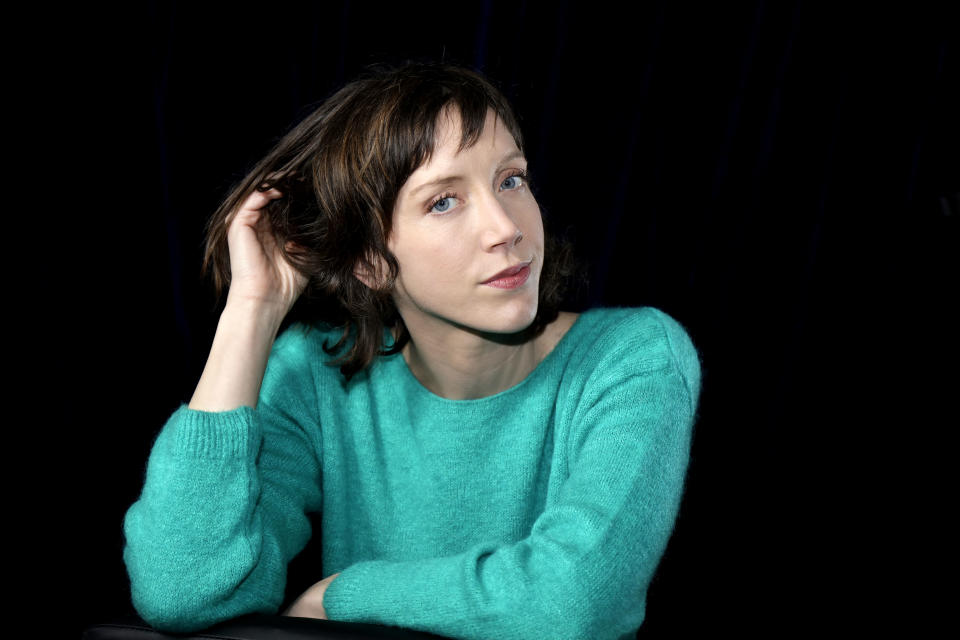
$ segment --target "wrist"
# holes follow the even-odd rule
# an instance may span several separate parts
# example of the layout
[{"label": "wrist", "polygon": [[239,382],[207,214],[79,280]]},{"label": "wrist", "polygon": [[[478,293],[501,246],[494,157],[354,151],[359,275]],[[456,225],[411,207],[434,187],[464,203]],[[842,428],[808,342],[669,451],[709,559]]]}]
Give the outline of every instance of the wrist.
[{"label": "wrist", "polygon": [[220,322],[234,326],[238,326],[268,334],[271,340],[275,337],[287,310],[277,305],[262,301],[228,295],[227,301],[220,317]]},{"label": "wrist", "polygon": [[240,406],[256,408],[260,387],[269,355],[283,316],[270,307],[235,299],[229,301],[221,315],[206,364],[195,392],[189,404],[189,408],[208,411],[228,411]]}]

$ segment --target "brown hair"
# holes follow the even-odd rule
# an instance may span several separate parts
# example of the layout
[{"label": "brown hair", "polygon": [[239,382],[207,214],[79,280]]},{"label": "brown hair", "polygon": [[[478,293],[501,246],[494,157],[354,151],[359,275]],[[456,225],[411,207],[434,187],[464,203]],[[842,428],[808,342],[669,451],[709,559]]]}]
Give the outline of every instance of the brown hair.
[{"label": "brown hair", "polygon": [[[271,201],[264,209],[284,258],[309,279],[306,288],[287,318],[312,323],[320,321],[344,328],[340,341],[324,350],[331,355],[344,346],[352,333],[355,341],[335,363],[347,379],[368,366],[376,356],[398,353],[411,338],[390,296],[400,265],[387,247],[396,197],[410,175],[433,155],[438,117],[447,106],[455,106],[461,115],[462,135],[459,150],[473,146],[483,131],[488,108],[507,126],[521,152],[524,148],[520,125],[502,92],[476,71],[454,65],[432,62],[408,61],[397,66],[372,64],[355,80],[342,87],[283,136],[263,159],[231,190],[208,223],[203,272],[212,272],[215,288],[220,295],[229,286],[230,274],[226,222],[253,191],[277,188],[285,196]],[[565,278],[571,274],[572,247],[556,239],[545,229],[545,264],[541,275],[538,312],[526,335],[537,336],[557,315]],[[383,288],[371,289],[354,276],[358,264],[375,273],[379,255],[389,269]],[[383,349],[384,328],[395,327],[398,335],[390,349]],[[287,250],[287,243],[292,241],[303,250]]]}]

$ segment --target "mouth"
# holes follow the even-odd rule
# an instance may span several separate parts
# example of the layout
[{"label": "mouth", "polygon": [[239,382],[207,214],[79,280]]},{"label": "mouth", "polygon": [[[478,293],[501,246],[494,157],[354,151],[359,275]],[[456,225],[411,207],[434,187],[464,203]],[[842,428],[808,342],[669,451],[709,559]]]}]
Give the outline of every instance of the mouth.
[{"label": "mouth", "polygon": [[530,265],[532,260],[517,264],[498,273],[481,284],[501,288],[510,289],[519,287],[526,281],[530,274]]}]

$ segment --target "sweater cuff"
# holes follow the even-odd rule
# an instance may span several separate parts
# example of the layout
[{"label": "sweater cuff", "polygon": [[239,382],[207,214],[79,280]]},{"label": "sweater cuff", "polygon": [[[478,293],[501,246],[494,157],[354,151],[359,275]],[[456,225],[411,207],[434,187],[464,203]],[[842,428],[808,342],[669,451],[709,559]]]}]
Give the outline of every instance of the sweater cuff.
[{"label": "sweater cuff", "polygon": [[[367,621],[377,622],[383,608],[399,611],[410,604],[402,601],[395,600],[394,597],[403,593],[402,585],[397,584],[402,574],[389,570],[383,561],[369,560],[350,565],[337,576],[323,594],[323,608],[329,620],[339,620],[348,622]],[[377,569],[387,569],[387,576]]]},{"label": "sweater cuff", "polygon": [[[339,576],[333,580],[324,593],[323,606],[329,620],[363,622],[411,628],[423,611],[450,620],[461,620],[463,601],[451,597],[442,585],[455,584],[462,573],[469,551],[456,556],[401,561],[369,560],[356,563],[341,571]],[[477,594],[473,594],[468,600],[475,600]]]},{"label": "sweater cuff", "polygon": [[173,451],[177,454],[205,458],[255,458],[259,449],[261,437],[261,428],[254,409],[244,406],[229,411],[213,412],[194,410],[183,404],[172,415],[170,419]]},{"label": "sweater cuff", "polygon": [[375,584],[378,576],[372,569],[374,564],[368,561],[356,563],[341,571],[339,575],[331,582],[324,594],[323,607],[329,620],[354,621],[370,613],[370,603],[364,601],[365,591],[369,593],[369,589],[366,585]]}]

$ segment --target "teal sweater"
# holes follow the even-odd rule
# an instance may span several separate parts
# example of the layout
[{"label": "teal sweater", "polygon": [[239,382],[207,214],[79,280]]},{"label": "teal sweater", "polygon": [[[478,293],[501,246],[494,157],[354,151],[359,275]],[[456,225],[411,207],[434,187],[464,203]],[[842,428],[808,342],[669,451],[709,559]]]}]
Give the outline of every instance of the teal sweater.
[{"label": "teal sweater", "polygon": [[180,406],[152,444],[142,493],[124,516],[124,553],[135,609],[159,630],[188,632],[252,612],[276,614],[284,598],[287,566],[312,537],[306,513],[322,512],[322,567],[316,567],[316,581],[340,571],[324,595],[328,619],[399,626],[456,638],[631,638],[644,620],[647,589],[672,532],[681,499],[700,390],[700,361],[689,335],[677,321],[654,307],[593,309],[581,314],[552,352],[520,383],[492,397],[451,401],[431,393],[413,376],[401,355],[382,356],[348,384],[321,348],[325,338],[339,338],[339,331],[295,325],[277,337],[269,359],[257,407],[207,413]]}]

